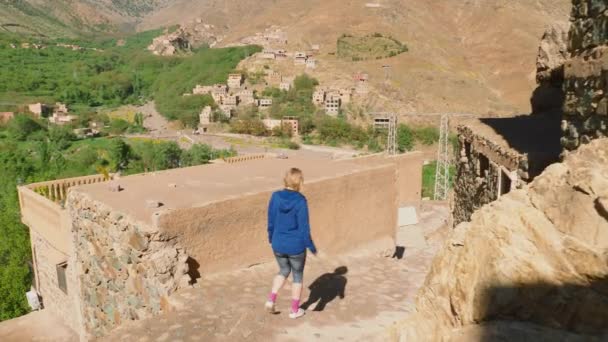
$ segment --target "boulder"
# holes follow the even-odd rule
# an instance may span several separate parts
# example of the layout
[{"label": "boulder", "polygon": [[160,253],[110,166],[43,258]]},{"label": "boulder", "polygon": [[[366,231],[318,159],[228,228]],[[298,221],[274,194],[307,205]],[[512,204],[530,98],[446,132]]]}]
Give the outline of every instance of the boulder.
[{"label": "boulder", "polygon": [[549,340],[601,340],[608,337],[608,220],[604,205],[608,191],[608,138],[593,141],[569,155],[564,162],[552,165],[544,173],[523,189],[514,191],[483,207],[474,214],[471,221],[457,226],[452,237],[437,256],[417,299],[416,313],[396,326],[389,333],[393,340],[406,341],[461,341],[478,340],[479,336],[492,336],[493,340],[535,341],[546,333],[555,338]]}]

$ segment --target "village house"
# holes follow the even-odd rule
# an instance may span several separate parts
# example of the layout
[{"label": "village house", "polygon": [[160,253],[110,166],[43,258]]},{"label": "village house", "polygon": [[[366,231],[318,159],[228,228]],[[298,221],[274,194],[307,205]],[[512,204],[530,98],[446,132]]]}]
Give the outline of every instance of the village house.
[{"label": "village house", "polygon": [[317,65],[317,62],[315,58],[308,57],[306,61],[306,68],[311,69],[315,69]]},{"label": "village house", "polygon": [[331,92],[326,94],[325,105],[325,110],[326,114],[332,116],[336,116],[339,114],[340,108],[340,94],[337,92]]},{"label": "village house", "polygon": [[267,84],[270,85],[277,85],[281,83],[282,79],[282,77],[280,73],[276,71],[272,70],[271,70],[267,72],[265,79]]},{"label": "village house", "polygon": [[265,49],[258,55],[260,59],[267,59],[272,60],[276,59],[275,51],[271,50]]},{"label": "village house", "polygon": [[238,100],[236,95],[232,94],[229,94],[225,96],[222,104],[227,105],[234,106],[236,107],[238,103]]},{"label": "village house", "polygon": [[228,88],[233,89],[235,89],[240,88],[243,80],[243,76],[240,74],[236,73],[234,74],[229,74],[228,78],[227,83]]},{"label": "village house", "polygon": [[58,125],[63,125],[70,124],[78,118],[76,116],[68,114],[69,112],[66,104],[60,103],[56,103],[53,114],[49,119],[49,122]]},{"label": "village house", "polygon": [[199,125],[205,126],[203,125],[209,125],[211,122],[212,108],[209,106],[205,106],[199,115]]},{"label": "village house", "polygon": [[201,131],[205,134],[208,130],[208,128],[211,123],[212,113],[212,108],[209,106],[205,106],[199,115],[199,132]]},{"label": "village house", "polygon": [[14,112],[0,112],[0,124],[5,124],[14,118]]},{"label": "village house", "polygon": [[352,98],[352,89],[348,88],[341,88],[343,89],[339,89],[338,92],[340,97],[340,101],[342,105],[350,103]]},{"label": "village house", "polygon": [[295,52],[294,57],[294,64],[297,65],[305,65],[308,57],[306,53],[304,52]]},{"label": "village house", "polygon": [[258,105],[260,109],[265,109],[271,107],[273,103],[273,100],[270,98],[263,98],[258,100]]},{"label": "village house", "polygon": [[287,117],[283,117],[282,121],[282,125],[288,125],[291,129],[292,136],[295,137],[299,135],[299,120],[295,117],[285,116]]},{"label": "village house", "polygon": [[267,130],[271,131],[278,127],[286,127],[290,130],[291,136],[298,136],[299,128],[299,120],[295,117],[285,117],[282,119],[263,119],[262,121]]},{"label": "village house", "polygon": [[322,105],[325,101],[325,99],[326,91],[323,89],[318,89],[313,92],[312,100],[314,104],[318,106]]},{"label": "village house", "polygon": [[287,50],[280,49],[275,51],[275,59],[280,60],[284,60],[288,58],[288,54]]},{"label": "village house", "polygon": [[203,95],[208,94],[212,92],[214,88],[213,86],[206,86],[196,85],[196,87],[192,90],[192,94],[197,95]]},{"label": "village house", "polygon": [[[118,177],[97,175],[18,186],[22,222],[27,225],[31,241],[33,286],[47,310],[76,332],[80,341],[99,340],[126,323],[153,317],[176,309],[172,295],[182,289],[189,289],[202,274],[209,275],[246,269],[253,264],[272,262],[267,243],[259,235],[265,228],[267,217],[265,210],[251,210],[264,207],[275,188],[277,170],[283,170],[296,164],[307,171],[307,197],[319,199],[311,202],[311,222],[320,222],[315,231],[315,242],[331,256],[363,249],[379,254],[394,250],[399,207],[419,203],[422,174],[422,153],[411,153],[397,156],[378,156],[344,160],[315,159],[307,158],[286,160],[267,155],[243,155],[221,161],[212,166],[199,166],[134,176]],[[234,175],[247,175],[247,182],[234,182]],[[199,226],[204,217],[204,229],[192,229]],[[347,197],[338,189],[348,189]],[[244,222],[251,229],[242,229]],[[346,211],[349,215],[335,215]],[[163,202],[163,207],[152,206]],[[149,200],[152,192],[155,200]]]},{"label": "village house", "polygon": [[283,90],[288,91],[291,89],[295,80],[295,77],[293,77],[283,76],[281,81],[279,85],[279,89]]},{"label": "village house", "polygon": [[46,105],[42,103],[35,103],[33,104],[29,104],[28,106],[28,110],[37,117],[39,118],[44,116],[48,113],[50,108]]},{"label": "village house", "polygon": [[238,98],[238,104],[241,105],[251,105],[255,103],[254,92],[250,89],[245,88],[240,90],[236,93],[236,94]]},{"label": "village house", "polygon": [[225,98],[227,94],[227,86],[223,84],[215,84],[211,92],[212,97],[216,103],[217,104],[223,104]]},{"label": "village house", "polygon": [[232,118],[233,115],[235,110],[236,110],[236,105],[228,104],[222,104],[218,106],[220,107],[219,108],[228,118]]}]

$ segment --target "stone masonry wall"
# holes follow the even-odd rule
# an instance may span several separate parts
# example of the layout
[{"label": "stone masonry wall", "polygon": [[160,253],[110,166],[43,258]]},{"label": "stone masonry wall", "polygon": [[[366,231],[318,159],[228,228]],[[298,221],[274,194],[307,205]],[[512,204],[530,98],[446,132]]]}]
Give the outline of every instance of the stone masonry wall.
[{"label": "stone masonry wall", "polygon": [[[460,149],[460,159],[458,164],[454,187],[455,195],[453,214],[455,224],[468,221],[473,213],[482,206],[498,199],[500,178],[502,166],[511,171],[518,172],[518,179],[527,177],[527,165],[525,157],[508,151],[482,137],[477,135],[469,128],[461,125],[458,129]],[[487,171],[482,174],[480,168],[482,155],[488,159],[489,165]],[[513,188],[518,184],[512,184]]]},{"label": "stone masonry wall", "polygon": [[[56,249],[38,233],[34,230],[30,230],[31,240],[37,279],[36,282],[38,286],[37,290],[43,300],[45,310],[49,310],[58,316],[62,317],[66,324],[75,331],[79,331],[79,323],[77,306],[78,302],[77,297],[79,289],[77,285],[74,264],[70,262],[68,255],[61,252]],[[59,287],[56,265],[68,261],[66,273],[67,293],[63,292]]]},{"label": "stone masonry wall", "polygon": [[608,136],[608,5],[605,0],[574,0],[571,16],[571,27],[569,35],[568,50],[571,56],[566,62],[564,68],[565,79],[564,84],[565,100],[562,127],[563,134],[562,145],[567,150],[573,150],[593,139]]},{"label": "stone masonry wall", "polygon": [[78,271],[81,288],[83,324],[87,335],[100,336],[127,320],[138,320],[169,309],[168,296],[180,287],[188,285],[190,280],[187,263],[187,255],[178,247],[175,239],[170,239],[153,228],[130,219],[126,216],[101,204],[76,191],[72,191],[69,196],[67,206],[69,208],[72,221]]}]

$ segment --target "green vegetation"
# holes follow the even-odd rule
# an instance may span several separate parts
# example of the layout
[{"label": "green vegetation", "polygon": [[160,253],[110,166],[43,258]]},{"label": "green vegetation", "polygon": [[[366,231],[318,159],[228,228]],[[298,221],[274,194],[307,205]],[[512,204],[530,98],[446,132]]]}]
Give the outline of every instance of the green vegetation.
[{"label": "green vegetation", "polygon": [[339,58],[355,61],[381,59],[395,56],[408,51],[407,46],[398,40],[390,36],[385,36],[379,33],[373,33],[375,34],[359,37],[347,34],[343,34],[337,41],[337,54]]},{"label": "green vegetation", "polygon": [[[94,44],[77,41],[42,41],[43,49],[10,48],[14,38],[0,33],[0,58],[3,62],[0,72],[0,99],[11,98],[11,94],[19,94],[22,99],[57,101],[66,102],[78,114],[97,110],[101,107],[114,107],[127,104],[139,104],[155,98],[158,109],[170,119],[180,120],[185,126],[194,127],[198,122],[198,113],[203,106],[213,104],[212,98],[205,96],[181,96],[198,84],[211,84],[224,81],[230,71],[234,69],[241,60],[262,49],[257,46],[237,47],[221,49],[202,48],[191,55],[176,57],[161,57],[150,54],[145,48],[159,31],[141,33],[127,38],[124,45],[116,47],[116,40],[111,39],[97,42],[104,50],[83,49],[74,51],[68,48],[56,46],[58,42],[90,47]],[[18,110],[18,103],[14,103],[6,110]]]},{"label": "green vegetation", "polygon": [[[434,198],[435,180],[437,165],[437,161],[432,162],[423,166],[422,196],[424,198]],[[450,188],[453,186],[453,182],[456,172],[455,166],[450,166],[449,172],[450,176],[449,184]]]},{"label": "green vegetation", "polygon": [[16,317],[29,311],[24,293],[30,289],[31,275],[29,264],[31,259],[28,229],[21,224],[16,186],[40,181],[95,174],[102,170],[109,172],[120,171],[124,174],[130,174],[178,167],[204,164],[213,159],[236,155],[235,150],[216,150],[206,145],[195,145],[189,150],[180,150],[178,143],[146,139],[103,138],[80,140],[76,139],[69,128],[53,126],[47,129],[45,124],[24,115],[18,115],[8,125],[0,128],[0,208],[0,299],[0,321]]},{"label": "green vegetation", "polygon": [[317,110],[312,101],[312,97],[315,87],[320,83],[315,79],[310,77],[305,73],[295,78],[293,87],[288,91],[281,90],[277,88],[268,88],[261,94],[265,97],[270,97],[274,100],[269,112],[271,117],[279,119],[285,116],[291,116],[298,117],[300,120],[312,117]]},{"label": "green vegetation", "polygon": [[180,63],[174,66],[167,72],[161,72],[153,86],[154,96],[158,110],[169,119],[173,120],[177,119],[190,128],[198,125],[198,115],[202,107],[215,104],[209,95],[199,96],[182,96],[182,94],[190,92],[196,84],[207,85],[225,82],[228,74],[236,67],[241,60],[262,49],[254,45],[252,47],[238,47],[219,49],[204,49],[187,58],[183,58]]}]

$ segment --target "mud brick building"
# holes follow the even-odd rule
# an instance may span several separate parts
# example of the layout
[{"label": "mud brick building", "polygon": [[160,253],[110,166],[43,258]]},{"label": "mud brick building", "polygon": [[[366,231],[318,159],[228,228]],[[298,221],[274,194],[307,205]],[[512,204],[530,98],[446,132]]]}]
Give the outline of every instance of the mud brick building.
[{"label": "mud brick building", "polygon": [[60,317],[84,339],[100,337],[129,320],[140,320],[172,309],[171,294],[189,286],[199,273],[209,274],[246,268],[252,265],[273,261],[268,249],[266,226],[267,202],[271,193],[282,187],[282,173],[291,166],[304,169],[306,176],[305,194],[311,209],[311,223],[317,245],[329,255],[362,248],[383,253],[394,251],[398,206],[419,204],[422,178],[422,154],[417,152],[396,156],[374,155],[366,157],[342,160],[316,159],[281,159],[266,155],[248,155],[231,158],[209,165],[137,175],[111,180],[101,176],[83,177],[19,186],[22,220],[30,229],[36,289],[42,298],[45,308]]}]

